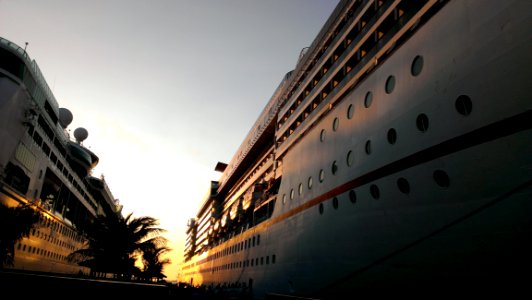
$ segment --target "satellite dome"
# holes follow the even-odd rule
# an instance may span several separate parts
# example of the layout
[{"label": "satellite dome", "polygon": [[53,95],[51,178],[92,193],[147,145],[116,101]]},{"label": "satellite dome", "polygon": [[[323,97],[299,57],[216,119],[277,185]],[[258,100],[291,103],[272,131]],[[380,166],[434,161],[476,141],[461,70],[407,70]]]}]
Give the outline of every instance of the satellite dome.
[{"label": "satellite dome", "polygon": [[64,108],[59,108],[59,119],[60,125],[64,128],[66,128],[71,123],[73,119],[73,115],[72,114],[68,109]]},{"label": "satellite dome", "polygon": [[74,130],[74,137],[75,137],[77,142],[81,142],[85,140],[88,136],[88,131],[84,128],[80,127]]}]

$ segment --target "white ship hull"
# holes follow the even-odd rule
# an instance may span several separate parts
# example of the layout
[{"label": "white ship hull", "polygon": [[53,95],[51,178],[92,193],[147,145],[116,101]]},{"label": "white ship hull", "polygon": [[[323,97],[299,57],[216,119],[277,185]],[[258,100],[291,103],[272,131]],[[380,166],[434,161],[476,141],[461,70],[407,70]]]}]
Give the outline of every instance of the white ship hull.
[{"label": "white ship hull", "polygon": [[[272,218],[192,258],[182,275],[182,280],[194,284],[251,286],[256,298],[261,299],[268,293],[275,293],[332,299],[337,295],[360,288],[401,287],[417,285],[478,287],[482,284],[520,282],[519,272],[526,272],[532,265],[529,254],[532,249],[532,96],[530,85],[532,76],[531,3],[527,1],[451,1],[446,4],[381,64],[342,98],[295,143],[282,154],[282,178]],[[413,62],[417,56],[424,58],[420,75],[411,75]],[[237,246],[245,241],[260,236],[260,244],[252,247]],[[390,74],[394,76],[395,84],[390,94],[385,89]],[[372,104],[366,108],[365,98],[368,91],[372,92]],[[349,105],[355,106],[352,118],[347,117]],[[320,169],[324,171],[323,182],[319,180]],[[368,140],[372,152],[366,153]],[[210,258],[215,252],[224,254]],[[333,130],[336,117],[339,125]],[[247,260],[255,260],[253,267]]]},{"label": "white ship hull", "polygon": [[99,214],[112,213],[117,212],[117,206],[104,180],[90,176],[90,171],[98,162],[98,157],[89,150],[71,141],[66,129],[67,124],[62,123],[69,118],[61,114],[70,111],[60,109],[35,61],[31,60],[24,49],[7,40],[0,38],[0,203],[8,207],[29,206],[38,213],[39,218],[28,235],[15,242],[13,249],[14,259],[13,264],[3,266],[8,269],[36,272],[74,274],[89,273],[90,269],[69,260],[67,256],[74,251],[83,247],[86,240],[82,233],[86,225]]}]

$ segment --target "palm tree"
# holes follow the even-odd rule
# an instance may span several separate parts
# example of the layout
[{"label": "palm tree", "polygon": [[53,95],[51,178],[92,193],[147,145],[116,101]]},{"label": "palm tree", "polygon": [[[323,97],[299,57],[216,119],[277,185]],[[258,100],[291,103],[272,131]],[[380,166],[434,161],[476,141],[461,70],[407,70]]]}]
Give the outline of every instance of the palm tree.
[{"label": "palm tree", "polygon": [[7,266],[14,266],[15,252],[14,248],[15,244],[25,237],[28,237],[31,230],[36,227],[36,225],[39,220],[39,213],[34,210],[29,204],[25,204],[13,207],[9,207],[0,201],[0,270]]},{"label": "palm tree", "polygon": [[158,223],[157,219],[148,216],[134,218],[131,213],[124,218],[119,214],[110,214],[106,216],[98,216],[87,228],[85,234],[87,238],[86,248],[77,250],[69,255],[70,260],[76,262],[80,265],[90,267],[92,275],[96,272],[113,273],[117,278],[130,279],[132,275],[141,273],[135,265],[137,258],[143,253],[154,247],[160,247],[165,245],[166,239],[160,235],[164,230],[157,227]]},{"label": "palm tree", "polygon": [[143,267],[142,277],[146,280],[156,279],[159,281],[166,277],[162,272],[165,265],[169,264],[171,261],[167,258],[163,259],[162,256],[172,250],[168,247],[162,246],[159,247],[155,245],[151,245],[151,246],[145,249],[144,250],[142,255]]}]

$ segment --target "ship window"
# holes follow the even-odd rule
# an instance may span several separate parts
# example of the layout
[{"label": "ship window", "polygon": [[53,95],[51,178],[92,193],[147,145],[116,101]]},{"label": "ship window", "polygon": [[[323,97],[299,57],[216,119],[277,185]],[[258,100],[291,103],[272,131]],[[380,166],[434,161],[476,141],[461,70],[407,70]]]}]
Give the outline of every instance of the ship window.
[{"label": "ship window", "polygon": [[419,114],[416,120],[416,124],[418,129],[422,132],[426,132],[428,130],[429,124],[429,120],[426,114]]},{"label": "ship window", "polygon": [[254,235],[252,238],[252,245],[254,248],[255,244],[256,238]]},{"label": "ship window", "polygon": [[324,178],[324,171],[322,168],[319,173],[319,181],[322,182],[323,182]]},{"label": "ship window", "polygon": [[290,194],[290,200],[293,200],[295,195],[295,193],[294,189],[291,189]]},{"label": "ship window", "polygon": [[260,260],[260,264],[263,265],[264,263],[264,257],[261,257]]},{"label": "ship window", "polygon": [[251,259],[251,266],[254,266],[254,261],[255,260]]},{"label": "ship window", "polygon": [[335,160],[332,164],[331,169],[331,171],[333,175],[337,173],[338,169],[337,163]]},{"label": "ship window", "polygon": [[365,145],[365,151],[368,156],[371,152],[371,140],[368,140]]},{"label": "ship window", "polygon": [[420,74],[423,68],[423,57],[418,55],[418,56],[415,57],[412,63],[411,70],[411,74],[414,76],[416,76]]},{"label": "ship window", "polygon": [[373,184],[370,187],[370,192],[371,196],[375,199],[379,199],[380,195],[380,191],[377,185]]},{"label": "ship window", "polygon": [[354,113],[354,108],[353,104],[351,104],[348,106],[347,113],[347,118],[350,119],[351,119]]},{"label": "ship window", "polygon": [[433,177],[434,179],[437,184],[438,185],[443,188],[448,188],[450,184],[450,180],[449,177],[445,171],[440,170],[436,170],[435,172],[434,170]]},{"label": "ship window", "polygon": [[308,188],[311,189],[313,184],[313,180],[312,177],[309,177],[308,180]]},{"label": "ship window", "polygon": [[350,200],[353,204],[356,203],[357,200],[356,193],[354,190],[350,190],[349,193],[349,198]]},{"label": "ship window", "polygon": [[402,193],[407,194],[410,192],[410,187],[409,183],[406,179],[401,177],[397,180],[397,184],[398,188]]},{"label": "ship window", "polygon": [[298,189],[298,194],[301,195],[303,191],[303,187],[302,183],[300,183]]},{"label": "ship window", "polygon": [[259,260],[258,256],[255,260],[255,265],[258,266]]},{"label": "ship window", "polygon": [[260,243],[260,234],[258,234],[257,237],[257,245],[261,244]]},{"label": "ship window", "polygon": [[387,133],[387,139],[390,144],[395,144],[397,139],[397,134],[395,129],[394,128],[390,128]]},{"label": "ship window", "polygon": [[272,264],[275,264],[276,260],[276,255],[272,255]]},{"label": "ship window", "polygon": [[385,88],[386,93],[389,94],[393,92],[395,85],[395,77],[392,75],[390,75],[387,79],[386,81]]},{"label": "ship window", "polygon": [[353,151],[349,151],[347,154],[346,159],[347,166],[351,166],[352,165],[354,160],[354,156]]},{"label": "ship window", "polygon": [[269,262],[269,256],[266,256],[266,263],[268,266]]},{"label": "ship window", "polygon": [[283,194],[282,199],[282,203],[285,204],[286,202],[286,194]]},{"label": "ship window", "polygon": [[334,132],[335,131],[338,129],[339,121],[339,120],[336,116],[335,119],[333,120],[333,124],[332,128]]},{"label": "ship window", "polygon": [[334,197],[332,201],[332,204],[334,209],[338,209],[338,198],[336,197]]},{"label": "ship window", "polygon": [[324,209],[323,204],[324,203],[320,203],[319,206],[319,211],[320,215],[323,214]]},{"label": "ship window", "polygon": [[320,141],[323,142],[325,137],[325,129],[322,129],[320,133]]},{"label": "ship window", "polygon": [[472,103],[470,97],[469,97],[465,95],[461,95],[456,99],[455,104],[456,110],[462,115],[467,116],[471,113],[472,109]]},{"label": "ship window", "polygon": [[369,108],[371,106],[372,102],[372,94],[369,90],[366,94],[364,102],[364,106],[367,108]]}]

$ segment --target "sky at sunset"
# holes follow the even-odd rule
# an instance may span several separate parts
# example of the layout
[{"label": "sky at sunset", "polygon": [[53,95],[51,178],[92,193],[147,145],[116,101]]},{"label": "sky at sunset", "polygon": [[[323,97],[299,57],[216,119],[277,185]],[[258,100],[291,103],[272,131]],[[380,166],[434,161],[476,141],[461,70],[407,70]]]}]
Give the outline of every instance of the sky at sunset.
[{"label": "sky at sunset", "polygon": [[60,106],[70,110],[75,118],[69,128],[72,132],[79,127],[87,128],[89,134],[83,145],[98,155],[101,160],[91,175],[98,177],[103,174],[114,196],[123,206],[123,213],[157,218],[170,241],[172,263],[164,270],[168,280],[175,280],[183,254],[187,219],[194,217],[199,204],[207,192],[211,180],[218,180],[220,175],[213,170],[218,161],[228,163],[285,74],[294,68],[301,50],[310,45],[337,4],[338,0],[133,0],[102,0],[92,1],[70,0],[0,0],[0,36],[24,47],[27,41],[27,54],[37,62]]}]

